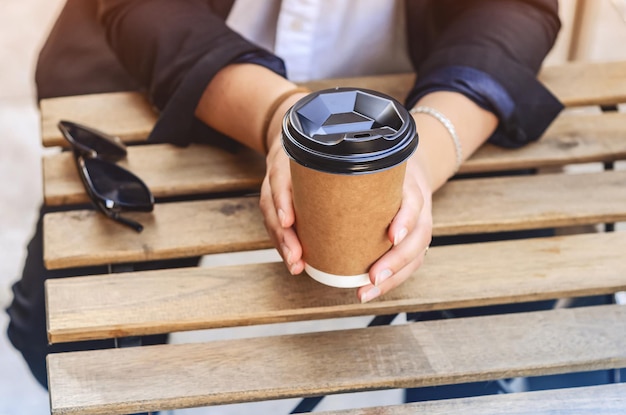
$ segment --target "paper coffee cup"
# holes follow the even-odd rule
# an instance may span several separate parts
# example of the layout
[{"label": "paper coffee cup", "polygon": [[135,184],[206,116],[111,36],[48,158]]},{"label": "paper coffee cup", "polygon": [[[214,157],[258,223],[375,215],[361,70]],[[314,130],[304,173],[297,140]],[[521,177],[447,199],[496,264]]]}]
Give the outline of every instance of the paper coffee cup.
[{"label": "paper coffee cup", "polygon": [[299,101],[287,112],[283,121],[283,146],[290,158],[293,194],[296,221],[295,228],[302,245],[306,273],[323,284],[338,287],[356,287],[369,284],[368,270],[373,263],[392,247],[387,234],[390,223],[400,208],[406,160],[416,150],[418,139],[413,119],[405,108],[391,97],[369,90],[346,88],[338,88],[310,94]]}]

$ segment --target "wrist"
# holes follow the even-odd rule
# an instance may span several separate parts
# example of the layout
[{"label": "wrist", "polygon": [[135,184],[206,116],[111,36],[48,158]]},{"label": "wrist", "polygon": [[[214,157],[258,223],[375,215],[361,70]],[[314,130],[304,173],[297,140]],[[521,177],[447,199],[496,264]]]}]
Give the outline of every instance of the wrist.
[{"label": "wrist", "polygon": [[195,116],[200,120],[215,130],[261,153],[267,152],[265,147],[267,134],[264,133],[267,128],[267,118],[272,116],[275,110],[271,108],[276,100],[283,94],[296,88],[297,85],[268,69],[260,65],[248,63],[233,63],[221,69],[212,79],[204,90],[195,110]]},{"label": "wrist", "polygon": [[469,157],[491,135],[497,126],[498,120],[494,114],[480,107],[468,98],[458,92],[442,91],[437,91],[428,94],[421,98],[415,106],[428,107],[435,110],[412,111],[419,136],[419,144],[416,153],[421,159],[420,163],[428,174],[433,191],[437,190],[451,177],[455,174],[461,162]]},{"label": "wrist", "polygon": [[431,195],[432,195],[434,189],[438,188],[434,177],[433,172],[423,152],[416,151],[407,161],[407,172],[411,172],[418,175],[418,180],[422,192],[426,192]]},{"label": "wrist", "polygon": [[435,191],[448,181],[448,179],[454,175],[456,162],[456,156],[453,144],[445,127],[436,119],[426,114],[417,113],[419,114],[412,114],[415,120],[419,136],[419,143],[417,149],[409,160],[412,163],[418,164],[428,182],[430,188]]},{"label": "wrist", "polygon": [[282,95],[287,95],[281,99],[277,99],[278,102],[275,108],[270,108],[266,117],[266,126],[263,133],[264,134],[261,138],[263,141],[266,155],[272,147],[280,140],[283,119],[286,113],[296,102],[310,93],[309,89],[303,88],[295,88]]},{"label": "wrist", "polygon": [[410,114],[425,114],[435,119],[446,129],[454,147],[455,157],[455,166],[452,175],[456,174],[460,167],[463,161],[463,149],[455,127],[451,120],[445,115],[437,109],[430,106],[420,105],[410,109]]}]

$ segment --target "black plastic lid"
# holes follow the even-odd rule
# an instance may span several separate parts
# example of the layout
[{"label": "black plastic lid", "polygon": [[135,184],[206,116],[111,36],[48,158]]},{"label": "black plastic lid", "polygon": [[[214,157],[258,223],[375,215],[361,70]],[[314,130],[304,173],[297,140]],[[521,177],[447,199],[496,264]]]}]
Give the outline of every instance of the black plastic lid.
[{"label": "black plastic lid", "polygon": [[399,102],[384,94],[372,90],[348,88],[337,88],[324,90],[310,94],[298,101],[286,114],[283,121],[283,145],[288,155],[298,163],[309,168],[331,173],[344,174],[355,174],[372,172],[390,168],[405,161],[417,148],[418,138],[414,121],[410,114]]}]

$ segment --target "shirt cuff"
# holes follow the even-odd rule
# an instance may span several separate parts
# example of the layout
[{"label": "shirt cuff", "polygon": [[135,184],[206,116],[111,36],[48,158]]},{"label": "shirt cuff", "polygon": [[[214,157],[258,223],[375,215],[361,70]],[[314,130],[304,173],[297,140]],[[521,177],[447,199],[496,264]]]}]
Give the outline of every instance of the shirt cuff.
[{"label": "shirt cuff", "polygon": [[286,78],[286,71],[284,63],[282,59],[276,57],[276,56],[265,51],[256,50],[249,52],[243,54],[234,60],[233,63],[250,63],[255,64],[266,67],[268,69],[285,78]]},{"label": "shirt cuff", "polygon": [[432,92],[443,90],[462,93],[482,108],[492,112],[501,120],[507,120],[514,112],[514,102],[504,88],[487,73],[470,67],[460,66],[448,66],[439,69],[418,80],[407,98],[407,107],[411,108],[424,96]]},{"label": "shirt cuff", "polygon": [[524,86],[527,92],[523,99],[515,101],[504,86],[488,73],[471,67],[459,65],[441,66],[422,78],[418,77],[415,85],[408,95],[406,102],[407,108],[411,108],[426,94],[440,90],[458,92],[463,94],[481,107],[495,114],[498,118],[499,123],[493,134],[489,137],[488,142],[505,148],[518,148],[538,139],[550,123],[562,109],[563,105],[548,91],[539,84],[534,77],[528,75],[523,71],[519,73],[519,87]]},{"label": "shirt cuff", "polygon": [[181,146],[185,146],[192,142],[204,142],[228,148],[235,148],[235,142],[231,139],[213,129],[202,122],[195,117],[195,109],[206,86],[212,78],[222,67],[234,62],[246,62],[255,63],[266,67],[281,76],[285,77],[286,73],[283,61],[279,58],[266,51],[250,46],[244,42],[240,42],[233,45],[226,45],[210,52],[193,67],[162,110],[155,126],[149,136],[148,141],[156,143],[171,143]]}]

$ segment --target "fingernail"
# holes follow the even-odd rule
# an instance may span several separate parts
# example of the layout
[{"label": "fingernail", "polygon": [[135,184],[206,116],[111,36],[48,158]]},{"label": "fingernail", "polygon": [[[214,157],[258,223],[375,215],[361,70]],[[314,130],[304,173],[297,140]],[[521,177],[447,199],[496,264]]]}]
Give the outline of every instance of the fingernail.
[{"label": "fingernail", "polygon": [[290,273],[295,276],[296,274],[297,276],[297,272],[295,271],[298,265],[298,263],[293,263],[295,264],[290,265],[289,270]]},{"label": "fingernail", "polygon": [[384,281],[388,279],[392,275],[392,271],[389,269],[384,269],[377,274],[375,278],[375,284],[373,284],[377,286],[379,285]]},{"label": "fingernail", "polygon": [[403,227],[402,229],[395,234],[393,244],[395,246],[402,242],[402,241],[406,236],[408,232],[408,230],[407,229]]},{"label": "fingernail", "polygon": [[285,227],[286,220],[286,216],[284,211],[282,209],[278,209],[277,216],[278,214],[279,221],[282,227]]},{"label": "fingernail", "polygon": [[365,303],[370,301],[380,296],[381,292],[379,288],[375,286],[374,285],[371,289],[362,294],[361,299],[361,303]]},{"label": "fingernail", "polygon": [[291,256],[292,258],[292,253],[290,249],[283,243],[279,246],[281,246],[281,251],[283,252],[283,256],[286,260],[289,265],[291,266],[292,265]]}]

